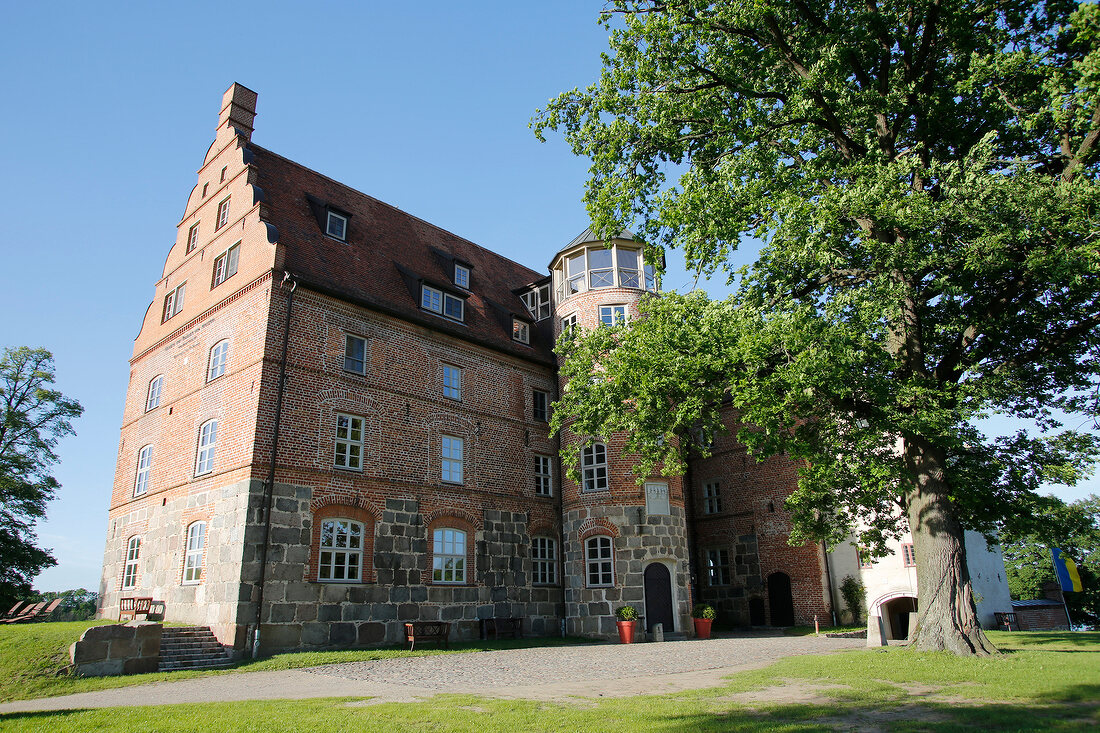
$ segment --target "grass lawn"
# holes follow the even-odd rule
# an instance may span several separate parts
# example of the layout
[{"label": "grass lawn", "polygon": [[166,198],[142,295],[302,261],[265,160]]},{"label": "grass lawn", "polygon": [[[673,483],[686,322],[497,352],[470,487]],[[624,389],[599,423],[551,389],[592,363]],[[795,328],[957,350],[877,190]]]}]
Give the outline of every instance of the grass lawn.
[{"label": "grass lawn", "polygon": [[881,730],[885,731],[956,730],[1096,730],[1100,725],[1100,633],[1065,633],[989,632],[990,639],[1007,653],[994,658],[958,658],[943,653],[917,653],[895,647],[789,658],[764,669],[733,675],[721,687],[663,695],[610,699],[566,699],[556,702],[490,699],[465,696],[437,696],[429,702],[372,704],[363,700],[334,699],[229,703],[0,715],[0,729],[6,731],[247,731],[401,731],[405,730],[514,731],[706,731],[715,730],[790,731]]}]

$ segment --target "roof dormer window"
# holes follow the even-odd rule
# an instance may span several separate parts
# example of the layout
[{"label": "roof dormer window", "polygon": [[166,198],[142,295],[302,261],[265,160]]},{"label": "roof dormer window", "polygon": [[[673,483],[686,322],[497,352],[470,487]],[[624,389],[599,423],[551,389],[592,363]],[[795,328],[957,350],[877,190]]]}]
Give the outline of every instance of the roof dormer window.
[{"label": "roof dormer window", "polygon": [[535,319],[536,321],[540,321],[550,316],[551,309],[550,292],[550,285],[543,285],[538,287],[534,287],[521,295],[522,300],[527,309]]},{"label": "roof dormer window", "polygon": [[454,268],[454,283],[460,287],[468,290],[470,286],[470,268],[464,264],[455,263]]},{"label": "roof dormer window", "polygon": [[518,318],[513,318],[513,332],[512,336],[513,340],[526,344],[530,344],[530,324]]},{"label": "roof dormer window", "polygon": [[461,298],[428,285],[422,283],[421,290],[421,307],[425,310],[436,313],[457,321],[464,321],[464,307],[465,301]]},{"label": "roof dormer window", "polygon": [[348,218],[332,210],[328,210],[327,215],[325,234],[341,241],[346,241],[347,224]]}]

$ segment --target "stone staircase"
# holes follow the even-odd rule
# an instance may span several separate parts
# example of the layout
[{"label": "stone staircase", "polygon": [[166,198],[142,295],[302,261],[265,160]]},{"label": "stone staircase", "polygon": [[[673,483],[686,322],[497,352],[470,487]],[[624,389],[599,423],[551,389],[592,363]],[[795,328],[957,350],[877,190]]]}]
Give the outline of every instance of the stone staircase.
[{"label": "stone staircase", "polygon": [[167,671],[183,669],[215,669],[231,667],[233,663],[227,652],[226,648],[221,645],[208,627],[192,626],[188,627],[167,627],[162,629],[160,656],[158,671]]}]

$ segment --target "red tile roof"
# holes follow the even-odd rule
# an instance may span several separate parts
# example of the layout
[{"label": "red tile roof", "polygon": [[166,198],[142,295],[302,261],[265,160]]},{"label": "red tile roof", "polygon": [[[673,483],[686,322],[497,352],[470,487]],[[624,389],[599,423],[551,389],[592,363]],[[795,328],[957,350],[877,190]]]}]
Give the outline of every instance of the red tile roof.
[{"label": "red tile roof", "polygon": [[[304,286],[462,338],[535,361],[553,364],[551,319],[544,320],[532,329],[530,347],[512,340],[512,315],[531,319],[518,294],[526,287],[547,277],[541,274],[258,146],[248,144],[269,223],[277,229],[279,242],[286,247],[285,268]],[[465,319],[462,324],[420,309],[420,281],[452,293],[466,296]],[[345,242],[323,234],[326,206],[349,216]],[[471,267],[469,292],[453,285],[454,261]]]}]

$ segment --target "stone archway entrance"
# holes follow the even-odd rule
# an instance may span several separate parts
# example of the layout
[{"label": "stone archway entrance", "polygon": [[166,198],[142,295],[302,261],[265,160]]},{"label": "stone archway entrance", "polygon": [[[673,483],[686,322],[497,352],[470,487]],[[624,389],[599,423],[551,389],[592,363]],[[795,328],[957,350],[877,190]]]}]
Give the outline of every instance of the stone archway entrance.
[{"label": "stone archway entrance", "polygon": [[768,592],[771,626],[794,626],[794,608],[790,577],[784,572],[776,572],[768,576]]},{"label": "stone archway entrance", "polygon": [[663,563],[655,562],[646,567],[644,573],[644,592],[646,631],[651,633],[655,624],[661,623],[666,633],[675,631],[671,582],[671,575],[667,567]]},{"label": "stone archway entrance", "polygon": [[886,638],[894,640],[907,639],[909,634],[909,625],[910,613],[918,611],[917,598],[910,596],[900,596],[880,605],[880,616],[886,631]]}]

